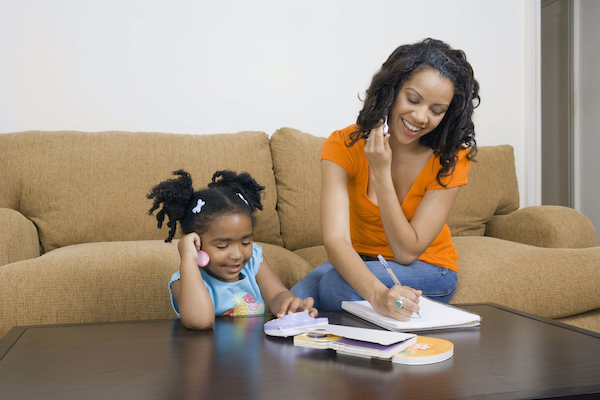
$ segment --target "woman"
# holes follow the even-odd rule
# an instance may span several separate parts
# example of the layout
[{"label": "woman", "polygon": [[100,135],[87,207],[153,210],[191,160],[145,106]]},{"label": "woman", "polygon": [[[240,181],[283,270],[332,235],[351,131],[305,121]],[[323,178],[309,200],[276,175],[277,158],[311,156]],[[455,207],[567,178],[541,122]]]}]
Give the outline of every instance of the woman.
[{"label": "woman", "polygon": [[[322,230],[329,261],[316,268],[291,289],[299,298],[314,297],[316,308],[324,310],[340,309],[341,301],[367,299],[379,313],[405,321],[418,309],[419,296],[423,294],[448,303],[457,287],[457,257],[446,221],[460,187],[466,183],[471,157],[477,152],[472,117],[474,108],[479,104],[479,86],[464,53],[438,40],[427,39],[418,43],[397,48],[374,76],[356,124],[333,133],[324,144],[321,159],[322,181],[321,208]],[[389,261],[390,267],[404,286],[396,286],[376,257],[380,254]]]}]

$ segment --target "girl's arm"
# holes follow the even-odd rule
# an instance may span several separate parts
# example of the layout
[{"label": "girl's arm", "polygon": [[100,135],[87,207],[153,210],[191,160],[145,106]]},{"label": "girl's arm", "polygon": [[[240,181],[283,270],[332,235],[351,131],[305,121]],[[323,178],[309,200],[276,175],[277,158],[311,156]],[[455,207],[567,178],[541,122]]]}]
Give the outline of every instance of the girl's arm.
[{"label": "girl's arm", "polygon": [[180,270],[180,280],[172,283],[171,287],[173,296],[179,307],[180,318],[183,325],[191,329],[203,330],[213,328],[215,321],[215,315],[214,306],[211,298],[205,285],[197,264],[197,253],[200,249],[200,237],[195,233],[191,233],[186,235],[179,241],[178,248],[181,257]]},{"label": "girl's arm", "polygon": [[384,138],[379,129],[371,131],[371,139],[364,149],[369,163],[371,180],[374,185],[381,218],[388,243],[394,255],[395,261],[401,264],[409,264],[415,261],[431,244],[439,234],[445,223],[461,187],[431,190],[426,191],[414,214],[412,220],[408,221],[403,211],[392,179],[391,162],[391,151],[389,143],[389,136]]},{"label": "girl's arm", "polygon": [[[409,319],[411,314],[419,310],[417,303],[421,292],[408,287],[400,286],[394,286],[389,289],[371,272],[352,246],[350,235],[348,184],[348,174],[342,167],[332,161],[324,160],[321,163],[322,178],[321,207],[322,232],[329,260],[342,277],[381,314],[405,321]],[[401,296],[405,297],[404,308],[398,308],[395,303]]]},{"label": "girl's arm", "polygon": [[315,301],[311,296],[303,300],[297,297],[285,287],[273,270],[267,260],[264,257],[257,274],[256,279],[262,294],[263,298],[268,305],[272,313],[280,318],[288,314],[308,310],[311,317],[317,317],[318,311],[312,307]]}]

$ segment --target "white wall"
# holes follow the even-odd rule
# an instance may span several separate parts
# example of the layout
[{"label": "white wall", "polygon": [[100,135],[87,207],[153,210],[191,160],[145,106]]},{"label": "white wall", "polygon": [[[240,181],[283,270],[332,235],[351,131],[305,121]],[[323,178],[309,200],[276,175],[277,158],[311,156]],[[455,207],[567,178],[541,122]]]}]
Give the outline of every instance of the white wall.
[{"label": "white wall", "polygon": [[574,96],[575,166],[575,208],[587,216],[594,224],[599,233],[600,231],[600,183],[598,176],[600,169],[600,160],[598,156],[600,149],[600,48],[597,41],[600,36],[600,28],[598,21],[600,14],[600,2],[593,0],[579,0],[574,2],[574,48],[575,92]]},{"label": "white wall", "polygon": [[536,13],[537,1],[423,0],[275,0],[271,1],[116,0],[0,0],[0,132],[31,130],[121,130],[205,134],[257,129],[271,134],[279,127],[290,126],[322,137],[354,122],[361,105],[356,96],[365,92],[372,76],[395,47],[427,37],[439,38],[466,52],[481,85],[482,106],[476,110],[477,141],[481,145],[510,144],[515,148],[517,171],[523,205],[539,204],[539,162],[536,155],[536,86]]}]

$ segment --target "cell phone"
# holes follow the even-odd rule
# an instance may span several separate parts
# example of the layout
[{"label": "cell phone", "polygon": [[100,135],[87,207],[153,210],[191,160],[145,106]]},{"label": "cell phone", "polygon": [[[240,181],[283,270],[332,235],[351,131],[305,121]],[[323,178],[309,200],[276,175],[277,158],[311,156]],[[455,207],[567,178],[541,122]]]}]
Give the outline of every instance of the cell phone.
[{"label": "cell phone", "polygon": [[388,134],[389,130],[388,121],[388,117],[386,117],[383,126],[383,135],[384,137]]},{"label": "cell phone", "polygon": [[198,253],[198,257],[197,264],[199,267],[206,267],[208,264],[210,260],[209,254],[202,250],[201,249]]}]

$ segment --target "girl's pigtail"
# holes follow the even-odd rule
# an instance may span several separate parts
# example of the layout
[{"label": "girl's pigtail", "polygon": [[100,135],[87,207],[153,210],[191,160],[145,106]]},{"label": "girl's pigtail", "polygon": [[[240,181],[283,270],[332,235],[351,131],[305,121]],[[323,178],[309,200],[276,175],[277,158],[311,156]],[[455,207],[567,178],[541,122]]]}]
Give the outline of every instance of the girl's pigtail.
[{"label": "girl's pigtail", "polygon": [[218,187],[225,189],[227,188],[241,201],[245,202],[250,208],[252,214],[257,209],[262,210],[261,193],[265,188],[259,184],[246,172],[238,174],[232,171],[226,170],[218,171],[213,175],[212,182],[208,186],[209,188]]},{"label": "girl's pigtail", "polygon": [[247,173],[242,173],[238,175],[237,180],[238,180],[237,185],[247,201],[252,208],[253,212],[256,209],[262,210],[263,208],[261,200],[261,192],[266,188],[260,185]]},{"label": "girl's pigtail", "polygon": [[162,205],[162,209],[157,213],[158,229],[162,228],[165,215],[169,218],[167,225],[170,229],[168,238],[164,242],[170,242],[176,233],[177,221],[181,221],[187,211],[186,208],[190,200],[193,196],[192,180],[190,174],[183,170],[173,171],[173,175],[179,175],[180,177],[176,179],[171,179],[161,182],[153,188],[147,196],[148,199],[154,199],[152,208],[148,212],[150,215]]}]

